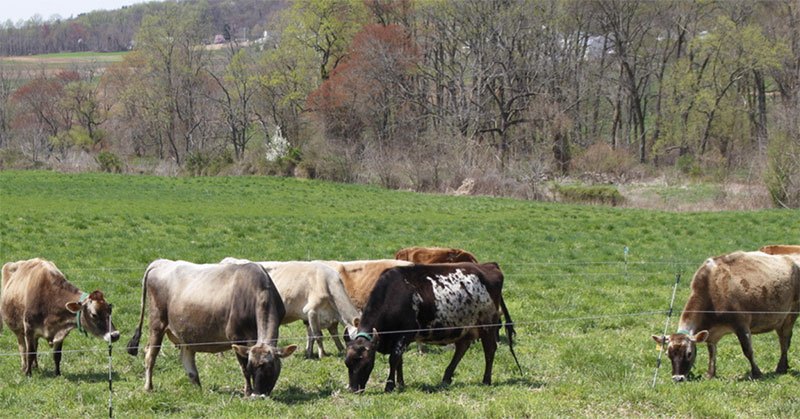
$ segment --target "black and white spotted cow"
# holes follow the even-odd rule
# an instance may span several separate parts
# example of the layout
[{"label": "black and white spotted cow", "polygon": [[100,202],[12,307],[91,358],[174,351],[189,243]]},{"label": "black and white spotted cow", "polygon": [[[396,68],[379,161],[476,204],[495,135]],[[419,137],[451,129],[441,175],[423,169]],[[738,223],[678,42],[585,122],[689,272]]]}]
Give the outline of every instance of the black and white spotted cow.
[{"label": "black and white spotted cow", "polygon": [[497,264],[454,263],[453,264],[415,265],[392,268],[382,273],[364,308],[355,339],[348,342],[345,362],[349,373],[349,389],[354,392],[363,392],[372,370],[376,352],[390,354],[390,370],[385,391],[393,391],[395,386],[404,387],[402,356],[410,342],[415,341],[442,345],[455,343],[455,353],[444,374],[443,384],[450,384],[456,367],[473,340],[481,338],[485,359],[484,384],[491,384],[492,366],[497,345],[501,310],[507,321],[506,328],[510,346],[514,332],[510,317],[502,297],[503,275]]}]

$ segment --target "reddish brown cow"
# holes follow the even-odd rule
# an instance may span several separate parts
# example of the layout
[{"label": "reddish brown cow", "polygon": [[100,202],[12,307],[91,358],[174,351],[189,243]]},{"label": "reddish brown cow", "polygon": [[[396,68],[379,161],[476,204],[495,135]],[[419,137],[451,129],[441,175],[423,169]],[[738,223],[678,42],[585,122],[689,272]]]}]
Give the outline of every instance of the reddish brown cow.
[{"label": "reddish brown cow", "polygon": [[682,313],[677,332],[666,337],[653,334],[652,339],[661,344],[668,344],[668,354],[671,360],[673,380],[677,382],[686,380],[696,358],[696,343],[706,342],[709,354],[708,378],[714,377],[715,373],[717,343],[726,334],[735,333],[740,343],[743,353],[750,363],[752,379],[762,375],[753,358],[751,335],[776,330],[780,342],[781,356],[775,373],[785,373],[788,368],[787,354],[792,334],[792,329],[800,309],[800,268],[790,256],[772,255],[761,252],[736,252],[730,254],[708,259],[695,273],[691,286],[692,291]]},{"label": "reddish brown cow", "polygon": [[477,263],[477,260],[473,254],[462,249],[435,247],[409,247],[398,250],[395,255],[395,259],[409,261],[415,263],[424,264],[466,262]]},{"label": "reddish brown cow", "polygon": [[0,296],[0,312],[4,321],[17,337],[23,372],[30,377],[32,369],[37,367],[38,338],[44,338],[52,348],[56,376],[61,374],[60,366],[63,342],[71,330],[76,328],[80,331],[104,338],[107,342],[113,342],[119,339],[119,333],[115,328],[111,320],[111,305],[105,301],[102,291],[95,291],[90,294],[82,292],[67,280],[53,263],[39,258],[7,263],[2,267],[2,296]]},{"label": "reddish brown cow", "polygon": [[772,255],[800,255],[800,245],[769,245],[761,247],[760,251]]}]

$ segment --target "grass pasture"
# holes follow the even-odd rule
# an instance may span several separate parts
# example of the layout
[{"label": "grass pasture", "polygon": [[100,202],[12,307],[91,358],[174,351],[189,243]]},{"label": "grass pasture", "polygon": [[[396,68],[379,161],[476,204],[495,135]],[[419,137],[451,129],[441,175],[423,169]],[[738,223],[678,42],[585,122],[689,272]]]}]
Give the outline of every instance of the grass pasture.
[{"label": "grass pasture", "polygon": [[[0,262],[39,257],[53,260],[72,282],[84,290],[102,289],[115,306],[115,322],[123,337],[113,346],[113,410],[119,417],[174,416],[408,417],[611,416],[800,416],[800,353],[797,342],[790,352],[790,373],[780,377],[770,373],[757,382],[747,380],[748,365],[734,336],[725,337],[719,345],[716,380],[700,378],[680,385],[671,384],[669,363],[662,366],[655,389],[651,388],[657,353],[650,334],[662,332],[676,273],[681,274],[671,331],[688,294],[691,275],[706,257],[740,249],[754,249],[768,243],[800,242],[800,212],[788,211],[677,213],[529,202],[509,199],[429,195],[360,186],[268,177],[171,178],[164,177],[0,171]],[[515,348],[525,372],[520,376],[504,342],[498,349],[491,388],[480,385],[484,361],[478,342],[466,353],[450,388],[437,387],[452,352],[448,349],[432,347],[422,356],[412,346],[405,358],[406,390],[392,394],[382,393],[388,357],[379,355],[366,394],[353,396],[346,391],[347,371],[340,357],[306,360],[299,351],[284,362],[281,376],[270,399],[251,400],[240,397],[243,379],[233,355],[197,355],[202,389],[190,386],[174,348],[168,344],[157,360],[152,394],[143,392],[143,356],[131,357],[123,349],[138,320],[141,277],[147,264],[158,257],[211,263],[230,256],[260,260],[362,259],[392,257],[396,249],[410,245],[437,245],[467,248],[482,260],[498,262],[506,275],[505,298],[518,329]],[[64,344],[63,376],[54,378],[52,358],[44,341],[40,343],[40,369],[30,379],[21,375],[15,337],[5,327],[0,336],[0,411],[9,416],[66,417],[108,415],[108,349],[103,341],[72,333]],[[774,369],[780,352],[774,333],[754,337],[755,358],[765,373]],[[281,327],[281,344],[304,344],[304,327],[297,323]],[[694,373],[706,372],[707,352],[701,347]],[[326,339],[326,350],[335,353],[333,343]]]}]

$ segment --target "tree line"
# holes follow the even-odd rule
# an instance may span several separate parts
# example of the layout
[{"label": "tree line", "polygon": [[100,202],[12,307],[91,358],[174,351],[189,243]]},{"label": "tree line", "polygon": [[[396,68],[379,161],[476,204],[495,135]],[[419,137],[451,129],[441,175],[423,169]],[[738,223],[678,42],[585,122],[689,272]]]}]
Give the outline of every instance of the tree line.
[{"label": "tree line", "polygon": [[144,14],[133,40],[133,50],[120,62],[103,69],[79,68],[22,77],[7,66],[0,68],[0,145],[6,156],[19,155],[32,162],[66,158],[77,149],[104,156],[100,165],[116,168],[148,161],[167,162],[193,173],[242,172],[292,174],[426,191],[454,189],[470,178],[485,192],[538,198],[544,179],[585,172],[600,172],[624,179],[663,166],[674,166],[688,174],[752,172],[766,183],[777,205],[798,207],[800,200],[800,8],[794,0],[755,2],[726,1],[546,0],[394,0],[296,0],[273,12],[256,40],[226,35],[221,50],[207,48],[209,28],[229,28],[205,2],[160,3],[158,13]]}]

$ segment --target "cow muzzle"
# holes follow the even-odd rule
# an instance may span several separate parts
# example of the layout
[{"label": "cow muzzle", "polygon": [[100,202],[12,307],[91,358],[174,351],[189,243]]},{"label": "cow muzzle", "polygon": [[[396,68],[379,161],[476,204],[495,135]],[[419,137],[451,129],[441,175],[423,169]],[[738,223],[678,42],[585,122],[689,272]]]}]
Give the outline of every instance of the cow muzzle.
[{"label": "cow muzzle", "polygon": [[109,343],[115,342],[120,339],[120,334],[117,330],[112,332],[106,333],[103,337],[104,340]]},{"label": "cow muzzle", "polygon": [[673,375],[672,378],[673,382],[683,382],[687,381],[687,377],[684,375]]}]

